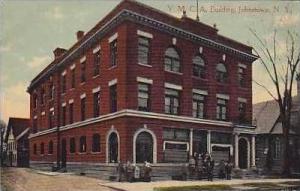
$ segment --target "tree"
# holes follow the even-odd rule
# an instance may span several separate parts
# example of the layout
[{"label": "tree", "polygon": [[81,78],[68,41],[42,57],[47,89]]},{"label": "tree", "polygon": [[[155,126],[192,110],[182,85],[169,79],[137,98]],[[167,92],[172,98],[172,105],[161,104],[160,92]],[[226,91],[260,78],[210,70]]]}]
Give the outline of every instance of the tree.
[{"label": "tree", "polygon": [[275,93],[272,92],[270,88],[254,80],[257,85],[265,89],[270,96],[277,102],[280,112],[279,116],[279,120],[282,125],[283,139],[284,139],[283,144],[283,152],[282,175],[285,176],[290,176],[290,166],[291,162],[290,160],[289,145],[291,122],[292,96],[293,87],[295,80],[300,78],[300,76],[297,70],[299,66],[300,56],[300,50],[295,42],[299,43],[299,38],[298,34],[287,30],[287,35],[285,41],[285,51],[283,55],[279,56],[278,51],[282,51],[279,46],[276,35],[278,31],[274,30],[274,36],[273,34],[272,42],[268,43],[260,38],[254,30],[250,29],[252,33],[256,38],[258,42],[257,48],[258,49],[254,48],[254,52],[261,58],[259,60],[265,70],[275,89]]},{"label": "tree", "polygon": [[4,121],[2,120],[0,120],[0,141],[1,139],[0,145],[1,143],[0,149],[1,161],[0,166],[2,166],[4,157],[3,152],[4,135],[4,133],[6,125]]}]

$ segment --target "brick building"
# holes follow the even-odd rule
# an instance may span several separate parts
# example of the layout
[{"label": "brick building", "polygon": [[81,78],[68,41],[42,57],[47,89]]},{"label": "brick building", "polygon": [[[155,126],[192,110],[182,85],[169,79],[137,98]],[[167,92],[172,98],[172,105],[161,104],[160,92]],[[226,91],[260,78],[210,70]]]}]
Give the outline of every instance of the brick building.
[{"label": "brick building", "polygon": [[64,166],[83,169],[88,166],[111,166],[119,160],[140,163],[146,160],[156,165],[185,163],[194,152],[201,153],[208,151],[217,159],[233,159],[236,167],[247,168],[255,165],[255,145],[254,128],[251,124],[252,114],[252,63],[257,57],[251,53],[253,48],[218,34],[218,29],[187,17],[177,18],[138,2],[124,0],[88,32],[77,31],[77,43],[67,50],[60,48],[54,50],[55,59],[33,79],[28,89],[30,96],[30,113],[32,125],[30,140],[30,163],[32,167],[49,166],[56,162]]}]

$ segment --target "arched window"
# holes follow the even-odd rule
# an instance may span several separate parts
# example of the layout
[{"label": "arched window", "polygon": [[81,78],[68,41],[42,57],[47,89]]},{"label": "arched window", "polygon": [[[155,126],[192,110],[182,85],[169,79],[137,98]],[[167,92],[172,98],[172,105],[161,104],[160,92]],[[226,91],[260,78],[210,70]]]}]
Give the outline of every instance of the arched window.
[{"label": "arched window", "polygon": [[37,95],[35,92],[33,95],[33,108],[36,108],[38,104],[37,103],[38,100]]},{"label": "arched window", "polygon": [[33,154],[35,154],[36,156],[37,152],[37,145],[35,143],[33,146]]},{"label": "arched window", "polygon": [[218,63],[216,67],[216,78],[218,82],[225,83],[227,79],[227,70],[224,64],[222,63]]},{"label": "arched window", "polygon": [[171,47],[167,49],[165,53],[164,64],[165,62],[165,70],[168,71],[180,72],[180,58],[178,52],[174,49],[176,48]]},{"label": "arched window", "polygon": [[41,143],[40,146],[40,154],[43,155],[44,153],[44,143]]},{"label": "arched window", "polygon": [[197,77],[204,78],[205,78],[205,63],[203,59],[200,55],[198,55],[194,57],[193,60],[193,75]]},{"label": "arched window", "polygon": [[93,134],[92,150],[92,152],[100,152],[100,135],[98,134]]},{"label": "arched window", "polygon": [[82,152],[86,152],[86,136],[81,136],[80,139],[80,146],[79,150],[82,154]]},{"label": "arched window", "polygon": [[45,101],[45,90],[46,89],[42,88],[40,93],[41,99],[40,97],[41,101],[42,106],[43,105]]},{"label": "arched window", "polygon": [[76,151],[76,144],[74,136],[73,138],[70,138],[70,153],[75,153]]},{"label": "arched window", "polygon": [[51,140],[48,145],[48,154],[53,154],[53,141]]}]

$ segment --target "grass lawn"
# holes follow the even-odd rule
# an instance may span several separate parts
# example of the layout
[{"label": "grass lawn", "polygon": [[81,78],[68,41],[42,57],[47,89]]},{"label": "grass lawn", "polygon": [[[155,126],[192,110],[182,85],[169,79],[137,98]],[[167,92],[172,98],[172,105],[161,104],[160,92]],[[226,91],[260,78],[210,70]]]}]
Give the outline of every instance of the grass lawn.
[{"label": "grass lawn", "polygon": [[154,188],[155,191],[190,191],[207,190],[233,190],[231,186],[227,185],[219,184],[215,184],[217,185],[211,185],[195,186],[190,186],[168,187],[164,187]]}]

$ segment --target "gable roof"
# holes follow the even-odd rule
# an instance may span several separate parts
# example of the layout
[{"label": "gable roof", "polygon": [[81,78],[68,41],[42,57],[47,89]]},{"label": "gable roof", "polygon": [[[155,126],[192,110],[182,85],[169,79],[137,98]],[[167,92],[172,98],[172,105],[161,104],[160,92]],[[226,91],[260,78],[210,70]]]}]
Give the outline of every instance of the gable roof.
[{"label": "gable roof", "polygon": [[5,141],[7,141],[9,134],[10,130],[12,129],[13,134],[15,138],[21,134],[23,132],[29,127],[30,127],[30,120],[26,118],[9,118],[8,124],[6,130],[6,134]]},{"label": "gable roof", "polygon": [[[282,125],[279,120],[279,117],[280,113],[278,103],[274,100],[268,100],[270,101],[261,102],[253,105],[253,123],[257,126],[255,131],[259,134],[265,134],[269,133],[276,134],[282,134]],[[294,134],[299,131],[300,132],[299,128],[297,128],[297,125],[299,120],[300,114],[299,116],[300,107],[299,102],[300,98],[299,96],[295,96],[291,99],[293,99],[293,104],[291,120],[291,125],[290,134]]]}]

